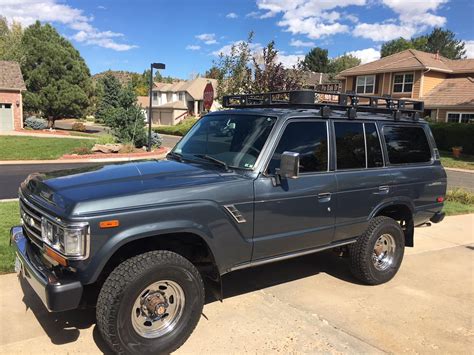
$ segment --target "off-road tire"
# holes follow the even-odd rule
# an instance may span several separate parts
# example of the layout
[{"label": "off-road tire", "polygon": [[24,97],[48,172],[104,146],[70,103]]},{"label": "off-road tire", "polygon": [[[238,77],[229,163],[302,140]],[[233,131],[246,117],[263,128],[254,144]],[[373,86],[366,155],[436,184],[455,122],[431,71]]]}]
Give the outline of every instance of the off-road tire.
[{"label": "off-road tire", "polygon": [[[403,259],[405,243],[404,234],[399,224],[394,219],[384,216],[380,216],[372,219],[367,229],[363,235],[359,237],[355,243],[349,245],[349,250],[351,270],[354,276],[364,283],[371,285],[378,285],[389,281],[394,277],[401,265]],[[376,241],[382,234],[390,234],[393,238],[395,242],[395,253],[392,264],[385,270],[378,270],[374,265],[372,258]]]},{"label": "off-road tire", "polygon": [[[104,339],[113,351],[120,354],[160,354],[173,352],[181,346],[189,337],[198,323],[203,308],[205,291],[203,282],[200,273],[188,260],[177,254],[169,251],[152,251],[131,258],[123,262],[114,269],[106,280],[99,294],[96,313],[98,327]],[[131,311],[135,299],[139,296],[139,292],[152,283],[162,279],[175,281],[183,289],[186,301],[183,312],[175,328],[168,333],[156,338],[146,338],[139,335],[132,326],[131,317]]]}]

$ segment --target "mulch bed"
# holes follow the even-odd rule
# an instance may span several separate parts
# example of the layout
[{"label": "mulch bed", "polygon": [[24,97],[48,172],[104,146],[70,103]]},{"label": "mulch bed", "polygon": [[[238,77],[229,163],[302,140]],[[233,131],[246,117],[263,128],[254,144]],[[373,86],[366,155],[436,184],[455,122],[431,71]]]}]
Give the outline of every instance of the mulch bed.
[{"label": "mulch bed", "polygon": [[59,158],[59,160],[65,160],[74,159],[78,160],[85,159],[96,159],[119,158],[153,158],[164,154],[168,152],[167,148],[162,147],[150,152],[144,152],[122,153],[111,153],[107,154],[103,153],[87,154],[83,155],[71,154],[66,154]]}]

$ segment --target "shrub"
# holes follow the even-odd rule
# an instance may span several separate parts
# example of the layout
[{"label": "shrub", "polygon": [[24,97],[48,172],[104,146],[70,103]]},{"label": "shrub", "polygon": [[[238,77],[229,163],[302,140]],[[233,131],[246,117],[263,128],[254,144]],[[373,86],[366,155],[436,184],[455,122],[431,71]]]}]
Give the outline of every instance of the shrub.
[{"label": "shrub", "polygon": [[445,123],[440,122],[436,123],[430,123],[430,126],[437,145],[438,149],[445,151],[451,151],[452,147],[460,146],[463,147],[463,153],[468,154],[474,154],[474,124],[454,123]]},{"label": "shrub", "polygon": [[92,153],[90,148],[86,146],[78,146],[80,147],[75,147],[72,151],[73,154],[81,155],[85,155],[90,154]]},{"label": "shrub", "polygon": [[34,130],[42,130],[47,128],[49,126],[48,125],[47,121],[41,118],[36,118],[38,117],[31,116],[26,119],[24,123],[25,123],[25,126]]},{"label": "shrub", "polygon": [[159,148],[162,144],[162,139],[160,135],[156,132],[152,132],[151,137],[151,143],[152,147]]},{"label": "shrub", "polygon": [[135,145],[132,143],[125,143],[127,144],[123,144],[123,146],[120,151],[120,153],[131,153],[135,152]]},{"label": "shrub", "polygon": [[100,135],[96,141],[97,144],[105,145],[106,144],[112,144],[116,143],[116,141],[115,137],[109,134],[102,134],[104,135]]},{"label": "shrub", "polygon": [[159,126],[154,128],[154,131],[159,133],[172,135],[183,136],[185,135],[198,119],[194,118],[187,118],[176,125],[174,126]]},{"label": "shrub", "polygon": [[86,127],[83,123],[79,122],[75,122],[72,126],[72,129],[73,131],[84,132],[86,131]]},{"label": "shrub", "polygon": [[448,191],[446,195],[446,200],[449,201],[457,202],[468,205],[474,205],[474,194],[467,191],[459,188],[455,188],[455,189]]},{"label": "shrub", "polygon": [[95,117],[92,115],[87,115],[85,118],[85,120],[89,122],[93,122],[95,121]]}]

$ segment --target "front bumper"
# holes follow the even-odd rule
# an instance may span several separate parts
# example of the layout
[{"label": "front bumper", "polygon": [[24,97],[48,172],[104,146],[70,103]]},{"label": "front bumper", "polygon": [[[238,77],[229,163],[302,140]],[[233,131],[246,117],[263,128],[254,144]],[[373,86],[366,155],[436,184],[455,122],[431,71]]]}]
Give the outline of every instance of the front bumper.
[{"label": "front bumper", "polygon": [[16,250],[16,255],[20,263],[19,275],[26,280],[35,292],[40,298],[48,310],[53,312],[70,310],[78,308],[83,292],[83,286],[79,281],[68,279],[59,279],[50,271],[41,265],[38,261],[31,257],[32,252],[29,240],[24,234],[22,226],[17,226],[12,228],[10,232],[11,242]]}]

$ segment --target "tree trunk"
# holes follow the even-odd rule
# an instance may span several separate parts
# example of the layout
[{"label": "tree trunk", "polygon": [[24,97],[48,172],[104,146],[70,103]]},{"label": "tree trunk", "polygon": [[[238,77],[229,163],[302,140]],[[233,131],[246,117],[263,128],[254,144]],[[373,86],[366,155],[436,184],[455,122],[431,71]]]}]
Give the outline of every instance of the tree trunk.
[{"label": "tree trunk", "polygon": [[48,116],[48,128],[50,129],[54,129],[55,127],[55,117],[51,116]]}]

